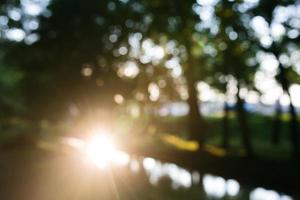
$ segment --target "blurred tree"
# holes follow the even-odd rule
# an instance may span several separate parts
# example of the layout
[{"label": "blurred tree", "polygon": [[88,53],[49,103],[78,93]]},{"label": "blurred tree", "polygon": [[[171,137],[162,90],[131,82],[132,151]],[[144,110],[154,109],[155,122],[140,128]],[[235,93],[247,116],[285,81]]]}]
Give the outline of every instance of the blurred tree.
[{"label": "blurred tree", "polygon": [[[151,19],[151,14],[145,11],[147,7],[138,1],[103,1],[93,0],[88,3],[70,0],[58,1],[53,0],[38,16],[23,16],[18,22],[10,24],[6,28],[6,32],[18,27],[19,32],[25,32],[24,42],[17,42],[7,41],[5,61],[10,65],[20,67],[24,73],[24,78],[22,82],[22,89],[28,109],[28,117],[36,123],[43,119],[60,120],[67,114],[66,110],[78,110],[82,113],[96,110],[94,108],[107,107],[111,108],[125,99],[136,99],[142,104],[144,108],[156,105],[157,100],[151,100],[150,86],[159,87],[160,97],[160,103],[165,103],[168,98],[174,99],[178,95],[173,92],[178,83],[170,74],[170,70],[162,66],[165,60],[161,59],[146,63],[141,61],[146,49],[139,48],[136,56],[135,44],[139,45],[150,40],[156,42],[156,38],[147,38],[147,33]],[[34,30],[26,30],[26,25],[28,18],[33,18],[38,25]],[[13,8],[9,3],[5,8],[7,17]],[[16,3],[14,7],[20,9],[24,6]],[[9,18],[9,22],[15,21]]]},{"label": "blurred tree", "polygon": [[271,135],[271,140],[272,144],[277,145],[280,143],[280,133],[282,126],[281,115],[282,117],[282,108],[280,104],[280,100],[279,98],[276,102],[276,106],[275,115],[274,117],[272,130]]},{"label": "blurred tree", "polygon": [[196,2],[191,0],[185,1],[174,1],[169,0],[165,1],[143,1],[147,8],[147,11],[151,17],[151,23],[146,34],[147,35],[152,38],[156,38],[162,35],[166,36],[170,40],[175,40],[181,48],[183,48],[185,52],[180,59],[180,63],[183,69],[183,75],[186,81],[188,96],[187,102],[189,106],[188,123],[189,130],[191,137],[201,143],[204,141],[205,129],[205,125],[201,116],[200,109],[200,103],[198,99],[198,92],[196,89],[196,83],[202,79],[203,74],[201,73],[202,65],[201,56],[197,52],[201,51],[202,45],[197,38],[200,33],[195,28],[200,21],[199,14],[193,8],[198,5]]},{"label": "blurred tree", "polygon": [[0,64],[0,94],[1,92],[0,101],[0,118],[4,117],[13,116],[16,114],[20,114],[24,112],[24,108],[22,105],[22,96],[21,98],[19,87],[20,89],[20,82],[22,78],[22,71],[21,73],[18,69],[10,68],[9,68],[2,64]]},{"label": "blurred tree", "polygon": [[[59,120],[70,106],[84,112],[99,107],[112,108],[116,103],[120,104],[127,98],[138,102],[143,108],[153,114],[162,103],[168,103],[184,93],[178,87],[185,88],[188,92],[187,102],[189,106],[188,126],[191,137],[202,143],[207,128],[201,116],[199,96],[196,86],[199,81],[204,81],[226,94],[229,79],[236,81],[236,108],[244,147],[250,156],[253,151],[250,139],[250,128],[247,122],[247,112],[245,108],[245,91],[254,89],[254,77],[258,65],[247,62],[259,51],[258,45],[270,52],[279,59],[282,54],[288,52],[289,46],[299,40],[299,36],[292,38],[286,34],[282,39],[274,41],[272,45],[266,47],[254,41],[254,33],[250,31],[251,17],[262,15],[270,25],[273,21],[273,14],[279,5],[286,5],[292,1],[280,3],[273,1],[263,1],[251,3],[244,1],[214,1],[210,3],[191,0],[184,1],[134,0],[92,0],[87,3],[80,0],[54,0],[39,6],[40,10],[28,12],[23,1],[8,1],[1,6],[1,31],[1,50],[5,52],[3,69],[5,74],[1,80],[4,84],[0,89],[4,91],[17,83],[25,98],[29,118],[37,122],[43,119]],[[289,88],[292,82],[299,81],[294,69],[279,63],[278,79],[283,89],[290,97]],[[296,112],[292,101],[290,107],[291,117],[291,138],[294,148],[294,155],[298,154],[299,144],[298,140]],[[223,146],[228,148],[228,105],[226,101],[224,107]],[[281,25],[288,31],[297,29],[288,20]],[[169,66],[171,61],[177,66],[177,76],[173,76]],[[5,66],[19,67],[22,73],[13,71]],[[167,53],[167,45],[171,45],[174,53]],[[7,102],[14,102],[3,98],[0,101],[6,107]],[[149,56],[146,49],[150,46],[147,51],[156,51]],[[13,100],[18,99],[14,95]],[[149,110],[147,106],[154,108]]]},{"label": "blurred tree", "polygon": [[[124,93],[132,88],[131,82],[124,82],[121,78],[117,76],[114,57],[113,50],[117,45],[119,40],[127,34],[126,20],[130,17],[134,17],[134,13],[128,12],[128,6],[124,3],[117,3],[113,1],[91,1],[88,3],[81,1],[54,1],[50,2],[45,14],[35,18],[38,20],[38,28],[32,31],[26,36],[25,43],[8,43],[6,61],[10,64],[21,67],[25,74],[22,84],[23,89],[29,109],[31,118],[36,120],[45,119],[56,119],[65,114],[67,108],[71,104],[85,108],[79,110],[91,109],[101,102],[108,107],[112,103],[114,94],[121,91]],[[39,39],[30,45],[26,39],[33,34]],[[26,20],[24,15],[23,21],[19,23],[24,26]],[[123,18],[118,17],[121,15],[128,16]]]},{"label": "blurred tree", "polygon": [[[271,40],[271,44],[267,45],[260,41],[262,49],[273,54],[279,62],[278,69],[277,80],[280,84],[284,92],[288,95],[290,102],[289,106],[290,118],[290,138],[292,146],[292,158],[299,158],[300,148],[300,143],[299,130],[296,110],[291,96],[290,89],[291,84],[299,82],[299,77],[292,66],[284,65],[282,61],[281,56],[288,52],[289,49],[296,50],[295,48],[290,48],[299,42],[300,37],[297,33],[294,37],[291,33],[291,31],[299,30],[300,26],[292,22],[299,19],[300,15],[294,15],[292,12],[293,7],[294,7],[299,3],[291,0],[287,0],[282,2],[272,1],[260,1],[258,6],[252,10],[252,16],[261,16],[267,23],[270,28],[273,26],[280,26],[284,30],[284,34],[279,34],[278,38],[270,33]],[[278,16],[280,9],[285,9],[285,8],[290,10],[290,14],[286,16],[281,20],[276,19]],[[278,130],[277,128],[273,133],[273,138],[277,138]],[[276,115],[274,125],[278,126],[275,121],[278,121],[278,117]],[[281,112],[275,112],[279,115]]]},{"label": "blurred tree", "polygon": [[[255,56],[255,54],[257,47],[251,43],[251,38],[249,35],[247,24],[243,20],[244,14],[233,9],[239,6],[245,2],[238,2],[220,1],[216,9],[216,16],[218,17],[219,29],[215,37],[216,44],[215,45],[218,50],[218,55],[219,59],[216,59],[216,63],[212,71],[219,74],[216,76],[210,76],[214,78],[214,85],[226,95],[226,91],[228,86],[228,81],[235,80],[237,89],[236,96],[236,102],[237,115],[242,135],[242,142],[248,155],[253,155],[253,149],[250,140],[250,128],[247,121],[247,113],[245,109],[245,95],[243,95],[241,90],[246,89],[251,90],[255,90],[254,83],[254,75],[257,69],[257,65],[250,66],[247,61]],[[223,133],[223,146],[228,148],[228,104],[225,96],[224,110]]]},{"label": "blurred tree", "polygon": [[22,71],[17,67],[10,67],[3,62],[4,57],[6,56],[5,41],[3,37],[1,37],[4,33],[5,28],[8,24],[8,17],[4,16],[5,10],[5,6],[0,4],[0,95],[0,114],[1,122],[4,120],[1,118],[6,118],[12,117],[17,114],[22,114],[24,111],[23,100],[20,89],[20,82],[22,81],[23,75]]}]

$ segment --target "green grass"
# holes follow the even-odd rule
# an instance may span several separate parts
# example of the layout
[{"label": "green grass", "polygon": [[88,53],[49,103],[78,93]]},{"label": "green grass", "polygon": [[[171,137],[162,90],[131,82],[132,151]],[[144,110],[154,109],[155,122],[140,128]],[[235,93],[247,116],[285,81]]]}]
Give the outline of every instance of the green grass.
[{"label": "green grass", "polygon": [[[135,145],[142,146],[155,146],[155,148],[163,149],[163,143],[158,141],[160,137],[160,134],[173,134],[184,139],[191,139],[188,128],[187,117],[170,117],[158,118],[144,117],[135,119],[120,115],[114,121],[113,127],[115,132],[121,133],[119,136],[124,139],[124,143],[127,140]],[[288,120],[289,116],[285,114],[282,118],[282,127],[280,135],[280,144],[275,146],[271,143],[272,117],[253,114],[248,114],[248,125],[249,125],[251,141],[256,155],[272,159],[289,159],[291,154],[290,151],[289,128]],[[72,131],[71,127],[76,130],[76,124],[65,123],[61,122],[58,124],[42,123],[41,129],[39,133],[35,133],[31,131],[30,124],[24,120],[16,119],[2,120],[0,122],[0,144],[11,141],[18,137],[18,135],[25,133],[26,134],[39,135],[50,137],[56,137]],[[216,146],[221,146],[222,142],[222,119],[219,115],[215,117],[207,117],[203,120],[208,124],[209,130],[206,134],[207,138],[206,143]],[[230,153],[239,153],[243,151],[243,148],[240,129],[238,125],[238,121],[234,113],[231,113],[229,118],[230,138]]]},{"label": "green grass", "polygon": [[[289,159],[291,154],[290,151],[289,128],[288,120],[288,116],[282,117],[282,126],[280,134],[280,143],[277,145],[273,145],[271,142],[271,134],[272,128],[273,118],[269,116],[265,116],[254,114],[248,114],[248,123],[252,145],[257,156],[273,159]],[[185,138],[189,138],[189,133],[187,127],[187,119],[183,117],[177,118],[172,117],[168,117],[161,120],[159,125],[162,132],[166,132],[180,136]],[[206,135],[207,135],[206,143],[216,146],[221,146],[222,142],[222,117],[207,117],[203,120],[208,124],[209,130]],[[233,112],[230,116],[229,121],[230,146],[231,152],[239,152],[243,151],[243,147],[240,128],[236,117]]]}]

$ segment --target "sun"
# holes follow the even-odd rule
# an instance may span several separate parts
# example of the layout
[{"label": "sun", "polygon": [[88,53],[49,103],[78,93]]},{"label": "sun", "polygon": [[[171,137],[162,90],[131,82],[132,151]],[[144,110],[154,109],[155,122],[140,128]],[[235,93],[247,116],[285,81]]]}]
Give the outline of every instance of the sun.
[{"label": "sun", "polygon": [[116,151],[113,140],[110,136],[105,134],[100,134],[102,135],[97,135],[88,140],[86,144],[85,152],[88,159],[99,168],[105,168],[111,161],[114,156],[115,158]]}]

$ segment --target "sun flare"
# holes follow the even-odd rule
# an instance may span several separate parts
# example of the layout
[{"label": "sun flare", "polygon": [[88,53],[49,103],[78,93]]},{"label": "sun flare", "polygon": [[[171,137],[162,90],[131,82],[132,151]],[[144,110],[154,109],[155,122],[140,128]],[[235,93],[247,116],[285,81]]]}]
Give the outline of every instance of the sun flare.
[{"label": "sun flare", "polygon": [[114,163],[120,165],[124,165],[128,164],[129,160],[129,156],[125,153],[116,149],[115,144],[112,138],[108,135],[102,134],[104,135],[98,135],[93,137],[89,140],[87,141],[85,151],[87,157],[89,161],[91,161],[93,164],[102,169],[107,167],[109,164]]},{"label": "sun flare", "polygon": [[88,141],[86,145],[86,153],[89,160],[97,166],[101,168],[102,168],[106,167],[115,153],[116,150],[115,149],[112,139],[107,135],[98,135],[100,136],[95,136]]}]

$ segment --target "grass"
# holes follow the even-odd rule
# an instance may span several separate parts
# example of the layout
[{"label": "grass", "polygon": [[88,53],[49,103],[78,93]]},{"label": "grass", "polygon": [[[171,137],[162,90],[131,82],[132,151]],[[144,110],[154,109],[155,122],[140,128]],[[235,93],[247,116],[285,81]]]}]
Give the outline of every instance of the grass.
[{"label": "grass", "polygon": [[[113,125],[115,132],[119,132],[123,142],[129,141],[127,143],[139,146],[155,146],[156,149],[164,149],[162,140],[170,142],[179,149],[184,149],[193,150],[197,148],[196,144],[190,141],[190,136],[186,117],[168,117],[158,118],[145,117],[137,119],[128,118],[121,116],[116,118]],[[290,153],[289,127],[288,123],[289,115],[282,115],[282,127],[280,135],[281,143],[275,146],[271,143],[272,117],[253,114],[248,114],[248,119],[251,141],[257,156],[273,159],[289,159]],[[22,133],[34,135],[40,135],[30,130],[30,125],[26,121],[14,118],[15,119],[4,120],[0,120],[0,144],[12,141],[16,139]],[[220,147],[222,143],[222,117],[220,115],[213,117],[206,117],[205,121],[208,125],[210,131],[206,133],[207,137],[206,143],[210,146]],[[243,152],[243,148],[241,134],[235,114],[231,113],[229,118],[230,134],[230,153],[239,154]],[[57,137],[70,130],[68,127],[76,127],[73,129],[77,130],[76,125],[68,124],[64,125],[61,121],[59,124],[42,123],[40,134],[43,136],[52,137]],[[68,132],[73,132],[72,130]]]},{"label": "grass", "polygon": [[[256,155],[262,157],[272,159],[290,159],[290,146],[288,120],[288,116],[283,116],[282,121],[282,128],[280,134],[280,143],[276,146],[272,144],[271,139],[271,135],[273,119],[269,116],[265,116],[254,114],[248,114],[248,123],[250,132],[251,142],[255,151]],[[167,133],[178,136],[185,139],[189,139],[189,133],[187,127],[187,122],[186,118],[182,117],[176,118],[172,117],[168,117],[160,120],[159,126],[161,131]],[[206,117],[204,121],[208,124],[209,130],[207,134],[207,138],[206,143],[213,146],[221,146],[222,142],[222,117]],[[241,133],[236,116],[232,113],[229,119],[230,148],[230,152],[239,154],[237,153],[243,152],[243,146],[242,142]]]}]

